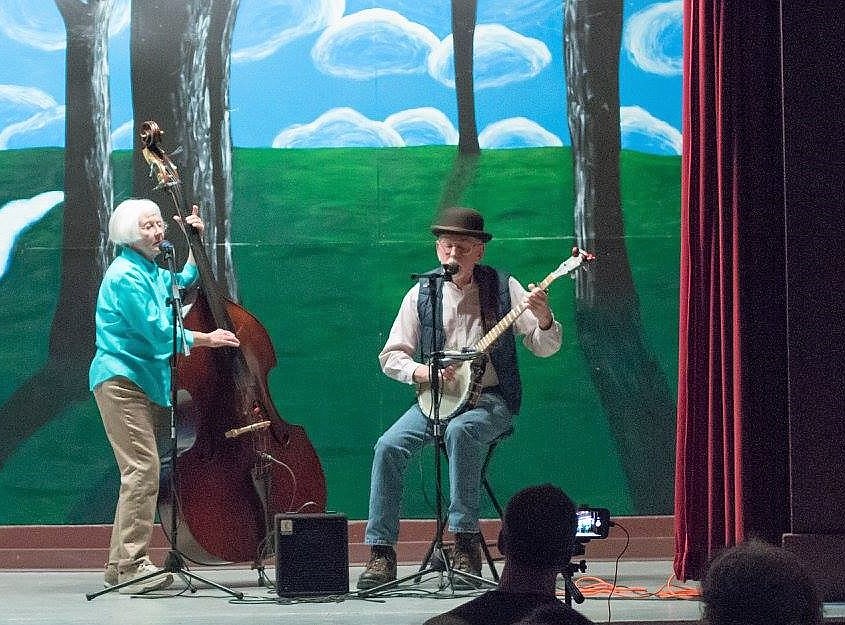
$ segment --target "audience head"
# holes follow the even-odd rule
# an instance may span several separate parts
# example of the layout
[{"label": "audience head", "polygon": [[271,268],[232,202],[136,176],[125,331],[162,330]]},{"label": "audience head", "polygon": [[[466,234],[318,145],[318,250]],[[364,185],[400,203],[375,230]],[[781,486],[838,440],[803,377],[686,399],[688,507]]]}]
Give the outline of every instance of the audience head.
[{"label": "audience head", "polygon": [[515,494],[507,504],[499,537],[499,548],[509,562],[546,569],[556,569],[570,561],[572,555],[576,529],[576,513],[574,504],[561,489],[551,484],[527,487]]},{"label": "audience head", "polygon": [[536,609],[526,617],[513,624],[516,625],[555,625],[569,623],[572,621],[571,612],[566,609],[565,605],[558,600],[557,602],[544,605]]},{"label": "audience head", "polygon": [[702,598],[704,602],[704,619],[710,625],[816,625],[822,622],[822,603],[815,584],[796,555],[786,550],[758,540],[752,540],[725,550],[714,557],[708,565],[701,582]]}]

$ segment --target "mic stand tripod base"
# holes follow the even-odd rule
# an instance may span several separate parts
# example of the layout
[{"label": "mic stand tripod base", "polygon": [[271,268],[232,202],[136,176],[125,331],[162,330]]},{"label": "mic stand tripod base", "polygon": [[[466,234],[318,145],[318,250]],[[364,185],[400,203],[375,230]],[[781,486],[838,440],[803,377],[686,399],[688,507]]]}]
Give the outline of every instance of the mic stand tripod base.
[{"label": "mic stand tripod base", "polygon": [[[121,583],[110,586],[109,587],[94,593],[86,593],[86,599],[90,601],[101,595],[120,590],[125,587],[140,584],[147,580],[171,574],[167,569],[163,568],[143,576],[134,578]],[[151,588],[134,594],[138,595],[147,594],[155,589]]]},{"label": "mic stand tripod base", "polygon": [[[243,593],[226,587],[188,571],[184,564],[184,558],[178,551],[170,550],[166,556],[164,565],[161,569],[110,587],[95,593],[86,594],[86,599],[90,601],[99,596],[128,586],[135,585],[156,577],[173,574],[178,575],[184,582],[188,590],[194,594],[198,589],[192,584],[192,580],[197,581],[222,591],[240,600],[244,597]],[[135,593],[139,595],[154,591],[152,588],[143,592]]]},{"label": "mic stand tripod base", "polygon": [[189,590],[193,593],[198,589],[192,585],[191,581],[197,581],[222,591],[240,600],[244,597],[242,592],[233,590],[222,585],[200,576],[188,570],[184,563],[184,558],[176,549],[171,549],[165,559],[163,570],[180,576],[183,580]]},{"label": "mic stand tripod base", "polygon": [[498,580],[490,580],[481,576],[465,571],[454,568],[450,563],[448,550],[443,548],[442,543],[432,545],[421,567],[421,572],[425,569],[431,571],[439,571],[446,582],[441,584],[441,590],[450,584],[454,590],[458,590],[455,586],[454,582],[456,578],[464,580],[473,586],[473,588],[460,588],[460,590],[474,590],[479,588],[483,585],[494,587],[498,587]]},{"label": "mic stand tripod base", "polygon": [[442,591],[451,585],[454,592],[454,581],[459,578],[473,585],[473,588],[466,588],[467,591],[480,589],[484,585],[494,588],[499,586],[497,582],[469,573],[455,569],[450,565],[448,557],[442,546],[435,549],[419,570],[410,574],[368,589],[358,590],[356,594],[357,598],[368,598],[386,594],[396,589],[402,584],[413,579],[413,585],[419,585],[425,576],[434,573],[439,575],[438,591]]},{"label": "mic stand tripod base", "polygon": [[485,585],[496,588],[498,584],[494,581],[452,568],[441,546],[429,559],[430,561],[417,571],[407,575],[371,588],[357,591],[356,596],[363,599],[380,596],[396,589],[402,584],[413,579],[413,585],[419,585],[425,576],[435,573],[439,576],[438,591],[442,591],[451,585],[454,591],[454,580],[459,577],[473,584],[474,588],[469,588],[465,590],[476,590]]},{"label": "mic stand tripod base", "polygon": [[[430,567],[390,581],[368,589],[358,590],[356,594],[358,598],[366,598],[378,596],[398,588],[402,584],[410,580],[414,580],[414,585],[419,584],[423,576],[433,573],[438,573],[442,579],[444,571]],[[445,586],[441,580],[438,584],[438,590],[443,590]]]}]

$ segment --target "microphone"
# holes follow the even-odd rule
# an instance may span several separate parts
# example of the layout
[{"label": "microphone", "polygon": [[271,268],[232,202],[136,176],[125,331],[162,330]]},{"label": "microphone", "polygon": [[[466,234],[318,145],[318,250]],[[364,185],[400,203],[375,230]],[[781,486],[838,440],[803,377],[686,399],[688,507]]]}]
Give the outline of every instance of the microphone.
[{"label": "microphone", "polygon": [[460,351],[450,350],[445,350],[441,352],[436,352],[431,356],[440,357],[439,364],[441,368],[444,368],[451,365],[456,365],[466,361],[474,360],[482,356],[483,352],[466,348]]},{"label": "microphone", "polygon": [[455,262],[441,264],[442,274],[440,270],[436,270],[430,273],[424,274],[411,274],[410,279],[416,281],[424,278],[433,279],[440,279],[444,281],[451,281],[453,275],[459,272],[460,268],[459,264]]},{"label": "microphone", "polygon": [[159,247],[162,253],[166,255],[172,255],[174,252],[174,246],[169,240],[163,240],[159,243]]}]

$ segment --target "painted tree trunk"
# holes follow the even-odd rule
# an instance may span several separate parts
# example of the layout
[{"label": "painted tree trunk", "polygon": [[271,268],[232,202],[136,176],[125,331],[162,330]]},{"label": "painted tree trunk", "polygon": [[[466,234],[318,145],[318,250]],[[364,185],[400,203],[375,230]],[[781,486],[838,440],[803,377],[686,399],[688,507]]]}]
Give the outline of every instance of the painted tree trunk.
[{"label": "painted tree trunk", "polygon": [[60,286],[48,344],[48,356],[42,368],[16,391],[0,409],[0,420],[6,424],[0,435],[0,465],[13,453],[17,445],[75,401],[82,401],[89,397],[87,367],[94,353],[94,311],[99,285],[110,258],[106,235],[113,195],[111,156],[107,42],[111,3],[107,0],[57,0],[57,5],[66,25],[66,135],[64,187],[64,213],[62,237]]},{"label": "painted tree trunk", "polygon": [[477,9],[477,0],[452,0],[452,22],[455,76],[455,84],[458,110],[459,154],[479,154],[479,148],[475,109],[473,69],[474,34],[476,25]]},{"label": "painted tree trunk", "polygon": [[671,514],[673,498],[675,406],[666,377],[644,339],[637,295],[626,249],[619,170],[620,150],[619,59],[622,24],[622,0],[566,0],[564,10],[564,43],[569,125],[572,145],[575,192],[574,220],[577,245],[595,254],[597,259],[589,271],[579,273],[576,285],[576,322],[580,340],[620,456],[635,514]]},{"label": "painted tree trunk", "polygon": [[[236,299],[234,274],[231,260],[229,219],[232,203],[231,142],[228,109],[228,63],[232,31],[237,4],[235,0],[172,2],[165,0],[148,0],[133,3],[131,44],[133,105],[136,127],[147,120],[154,120],[165,133],[161,147],[171,155],[179,170],[186,208],[198,204],[206,226],[205,245],[220,288],[232,299]],[[133,188],[137,195],[156,199],[168,217],[174,211],[154,190],[155,185],[142,158],[135,161]],[[173,237],[181,258],[187,256],[187,245],[182,237]],[[221,41],[215,41],[214,36],[228,36]]]}]

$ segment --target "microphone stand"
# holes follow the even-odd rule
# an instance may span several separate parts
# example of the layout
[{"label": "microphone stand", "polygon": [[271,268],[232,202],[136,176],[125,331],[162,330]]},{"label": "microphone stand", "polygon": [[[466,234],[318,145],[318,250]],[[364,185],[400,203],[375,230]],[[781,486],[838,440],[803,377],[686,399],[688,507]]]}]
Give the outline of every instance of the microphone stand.
[{"label": "microphone stand", "polygon": [[434,446],[435,498],[436,531],[425,556],[417,572],[367,590],[358,591],[358,597],[367,597],[393,588],[410,579],[414,579],[416,585],[426,573],[436,572],[441,574],[440,591],[448,585],[442,582],[444,575],[450,585],[455,574],[471,580],[496,585],[488,580],[465,572],[453,569],[443,546],[443,536],[446,524],[443,512],[442,469],[441,454],[445,451],[444,438],[446,424],[440,417],[440,371],[443,366],[444,351],[438,350],[438,313],[443,314],[439,303],[443,283],[452,280],[452,274],[458,269],[451,265],[444,265],[443,269],[425,274],[411,274],[411,280],[427,279],[428,283],[432,315],[432,334],[429,370],[429,379],[432,401],[432,413],[429,417],[433,423]]},{"label": "microphone stand", "polygon": [[433,425],[434,444],[435,504],[436,527],[434,536],[414,580],[418,582],[423,574],[429,571],[446,572],[446,578],[451,582],[451,564],[443,546],[443,536],[446,525],[443,512],[442,473],[441,455],[446,426],[440,417],[441,392],[440,388],[441,380],[440,376],[443,352],[439,349],[437,313],[442,311],[439,301],[442,297],[443,282],[452,280],[447,270],[440,276],[436,275],[428,278],[432,316],[432,339],[429,369],[429,380],[432,398],[432,411],[431,418]]},{"label": "microphone stand", "polygon": [[243,593],[228,588],[198,575],[188,570],[184,557],[178,550],[177,534],[178,530],[176,491],[177,493],[177,460],[178,452],[177,429],[177,356],[180,339],[183,346],[182,353],[187,356],[191,353],[185,337],[185,329],[183,324],[181,295],[176,279],[173,246],[161,246],[169,269],[172,287],[171,296],[166,300],[172,311],[172,347],[170,359],[171,380],[170,433],[170,532],[169,539],[170,547],[162,569],[110,587],[95,593],[85,594],[89,601],[101,595],[169,573],[179,575],[193,594],[198,589],[192,584],[192,580],[206,584],[224,592],[238,599],[243,599]]}]

